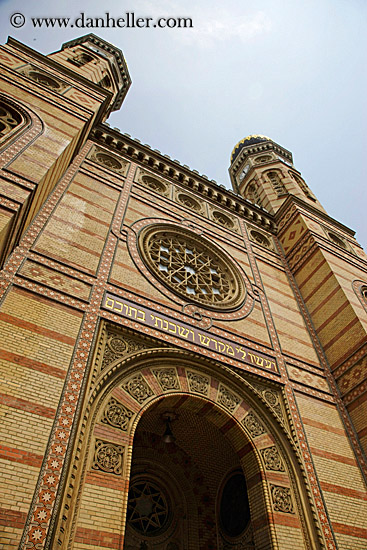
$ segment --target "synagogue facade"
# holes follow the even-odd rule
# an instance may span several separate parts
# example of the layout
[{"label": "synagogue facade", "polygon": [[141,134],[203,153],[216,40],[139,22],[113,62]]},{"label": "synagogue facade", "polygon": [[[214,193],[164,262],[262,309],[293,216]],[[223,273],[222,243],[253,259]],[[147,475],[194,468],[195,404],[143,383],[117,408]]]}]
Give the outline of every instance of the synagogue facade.
[{"label": "synagogue facade", "polygon": [[1,49],[0,144],[1,193],[0,210],[0,381],[0,541],[4,549],[118,550],[367,550],[367,258],[350,229],[329,216],[295,166],[291,152],[264,135],[250,135],[236,144],[229,159],[232,191],[105,123],[111,111],[119,109],[132,82],[121,50],[91,34],[63,44],[61,50],[45,56],[11,38]]}]

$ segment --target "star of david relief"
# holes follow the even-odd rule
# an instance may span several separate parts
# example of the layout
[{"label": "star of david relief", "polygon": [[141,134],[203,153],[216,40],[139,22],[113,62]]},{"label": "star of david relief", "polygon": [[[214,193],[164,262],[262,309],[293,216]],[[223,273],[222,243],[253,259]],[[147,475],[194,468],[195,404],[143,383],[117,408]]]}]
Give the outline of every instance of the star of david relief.
[{"label": "star of david relief", "polygon": [[146,535],[151,535],[156,534],[162,531],[168,526],[170,515],[169,510],[168,497],[158,485],[150,480],[135,480],[130,487],[127,514],[127,520],[130,526],[139,533]]},{"label": "star of david relief", "polygon": [[171,226],[154,225],[143,230],[139,239],[140,248],[144,261],[151,272],[168,287],[183,298],[213,309],[233,309],[241,305],[246,296],[244,282],[236,266],[219,251],[194,233],[181,228],[177,231]]}]

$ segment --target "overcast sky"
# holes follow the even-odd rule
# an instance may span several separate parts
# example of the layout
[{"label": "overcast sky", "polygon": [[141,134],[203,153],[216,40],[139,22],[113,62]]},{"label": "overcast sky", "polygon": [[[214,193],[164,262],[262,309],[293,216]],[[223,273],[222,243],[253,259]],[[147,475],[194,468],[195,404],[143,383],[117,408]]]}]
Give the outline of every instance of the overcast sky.
[{"label": "overcast sky", "polygon": [[[10,35],[44,54],[59,50],[62,43],[91,31],[123,50],[133,82],[121,110],[110,117],[110,124],[228,187],[230,183],[228,172],[230,154],[234,145],[242,138],[253,133],[264,134],[293,152],[295,165],[330,215],[356,231],[359,242],[367,249],[366,193],[367,131],[366,93],[367,89],[367,0],[264,0],[260,2],[241,0],[170,1],[164,0],[94,1],[0,0],[1,43]],[[193,29],[125,28],[33,28],[30,17],[78,17],[82,11],[86,17],[103,17],[106,11],[116,19],[131,11],[138,17],[191,17]],[[22,28],[11,27],[10,16],[16,12],[23,13],[27,21]]]}]

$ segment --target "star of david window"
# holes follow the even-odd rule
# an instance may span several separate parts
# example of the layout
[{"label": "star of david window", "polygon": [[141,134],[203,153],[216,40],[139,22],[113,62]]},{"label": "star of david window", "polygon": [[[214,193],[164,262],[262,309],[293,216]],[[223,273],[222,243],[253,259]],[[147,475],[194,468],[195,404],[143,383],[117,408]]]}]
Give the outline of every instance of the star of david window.
[{"label": "star of david window", "polygon": [[154,535],[158,534],[168,526],[170,517],[169,510],[168,499],[159,486],[149,480],[136,480],[131,486],[129,492],[127,515],[127,521],[132,528],[143,535]]},{"label": "star of david window", "polygon": [[163,283],[189,301],[199,303],[209,308],[231,309],[240,305],[244,299],[244,287],[242,279],[236,267],[216,247],[210,246],[202,239],[196,235],[186,230],[175,231],[169,227],[164,228],[160,226],[156,228],[150,228],[144,232],[140,238],[140,248],[144,259],[149,268]]}]

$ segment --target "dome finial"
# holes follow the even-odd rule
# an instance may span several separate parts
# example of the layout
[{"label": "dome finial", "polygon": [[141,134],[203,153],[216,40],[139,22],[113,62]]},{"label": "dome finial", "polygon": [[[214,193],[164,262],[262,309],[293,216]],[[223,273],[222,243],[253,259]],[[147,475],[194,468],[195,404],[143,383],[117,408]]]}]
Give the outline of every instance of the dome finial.
[{"label": "dome finial", "polygon": [[233,149],[231,155],[231,163],[234,163],[233,162],[243,147],[266,141],[272,141],[270,138],[264,135],[258,134],[253,134],[244,138],[237,143]]}]

